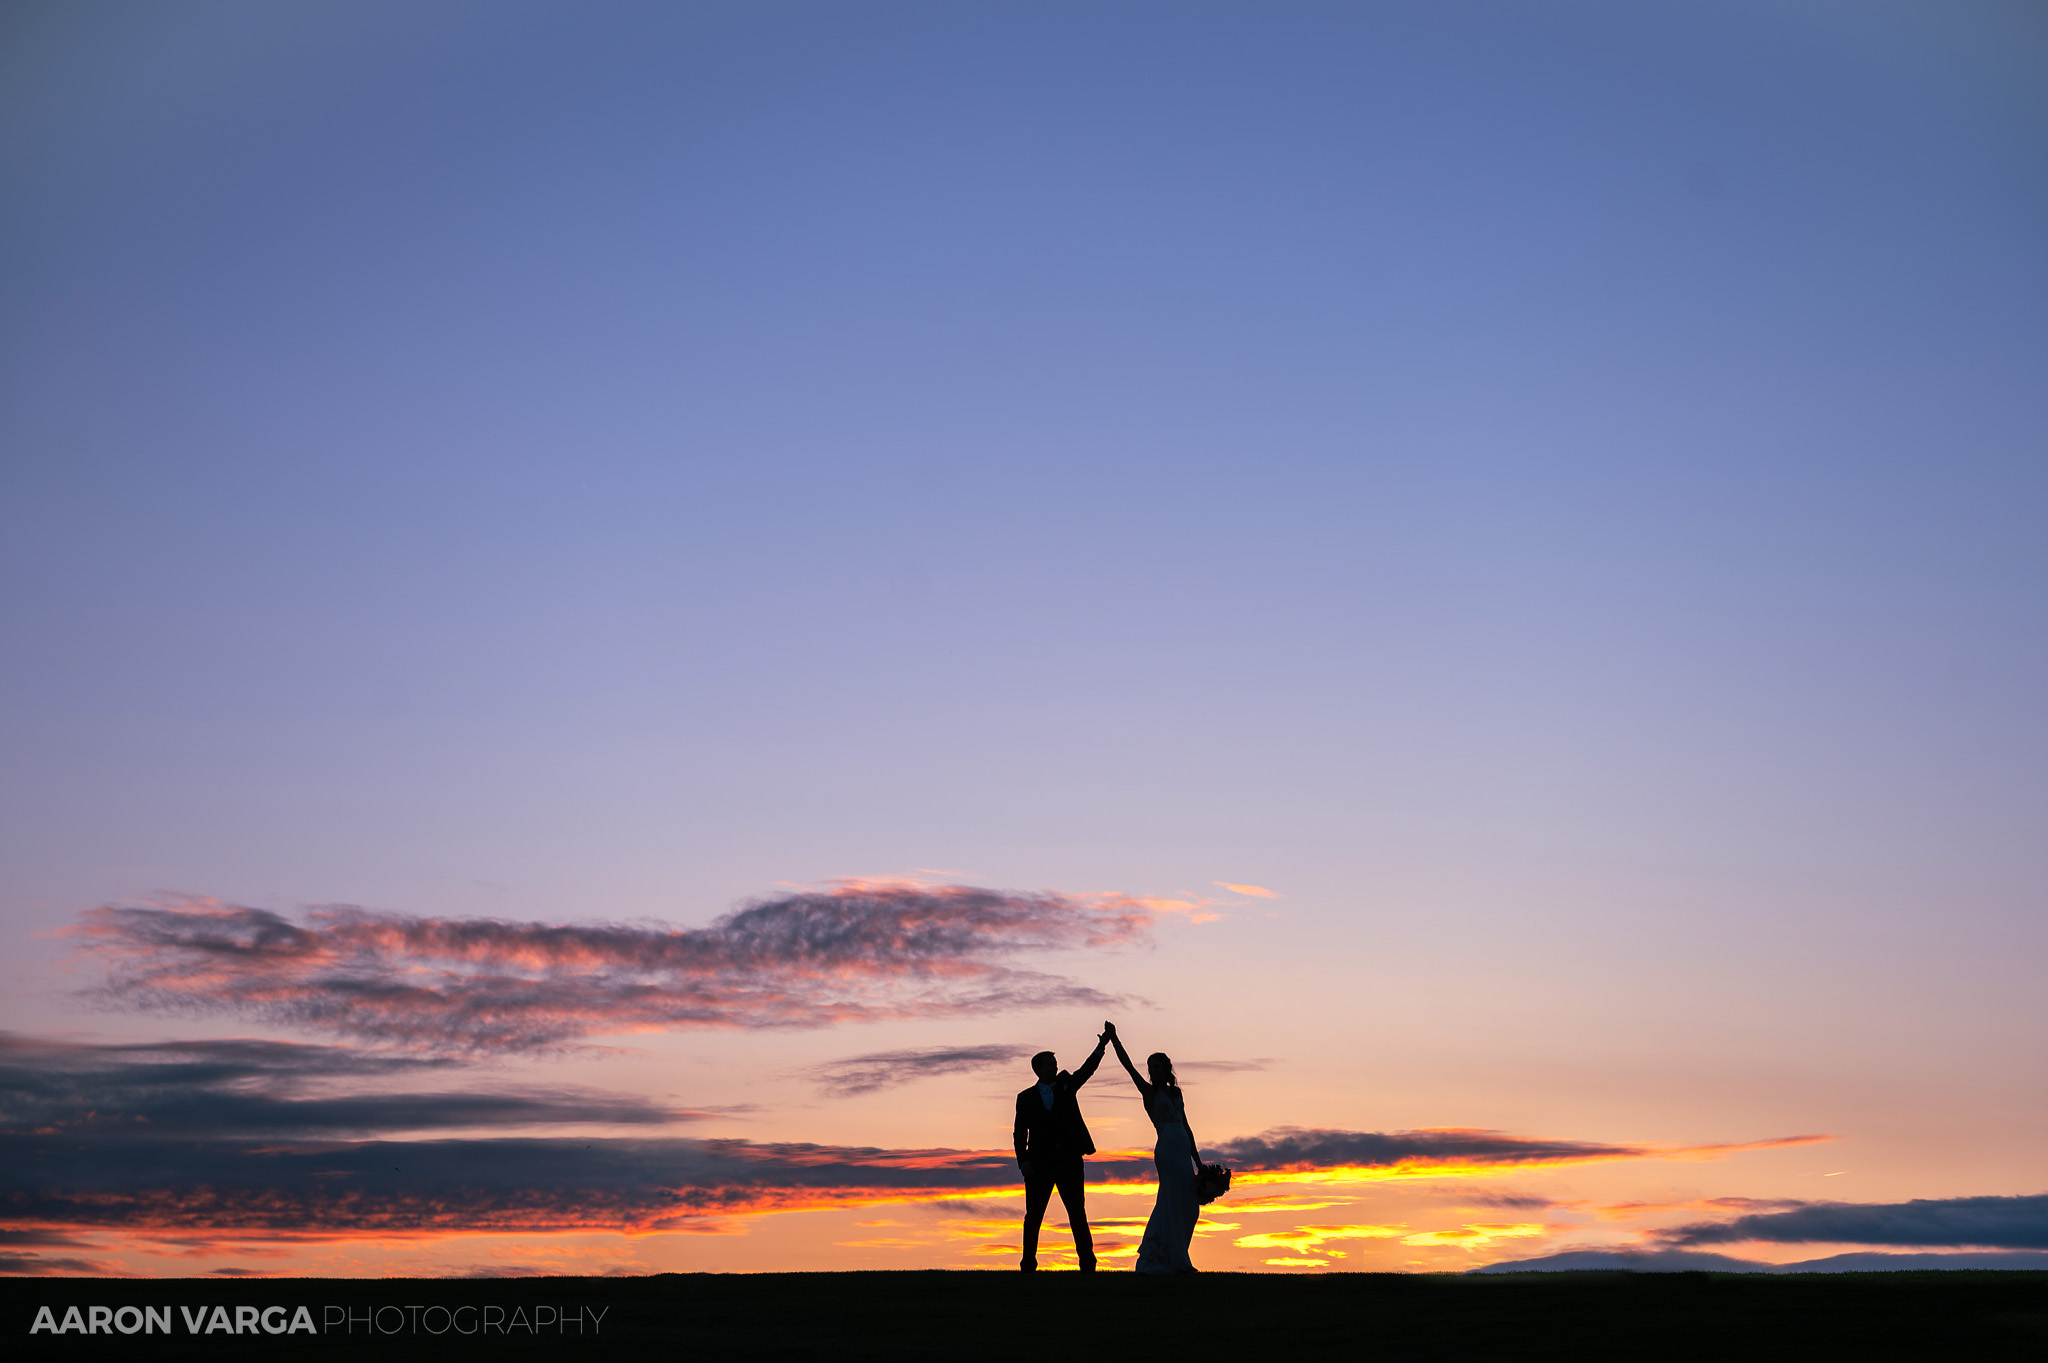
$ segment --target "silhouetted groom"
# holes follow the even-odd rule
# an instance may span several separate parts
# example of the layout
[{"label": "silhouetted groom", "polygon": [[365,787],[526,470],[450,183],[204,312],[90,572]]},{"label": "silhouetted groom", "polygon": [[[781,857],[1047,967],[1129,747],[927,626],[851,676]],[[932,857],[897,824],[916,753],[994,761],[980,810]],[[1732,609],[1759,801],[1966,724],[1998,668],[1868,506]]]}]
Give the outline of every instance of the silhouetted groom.
[{"label": "silhouetted groom", "polygon": [[1013,1139],[1026,1194],[1021,1270],[1035,1272],[1038,1237],[1052,1192],[1057,1188],[1069,1218],[1081,1271],[1094,1272],[1096,1262],[1086,1215],[1083,1159],[1096,1151],[1079,1109],[1076,1092],[1093,1074],[1103,1058],[1108,1039],[1106,1030],[1087,1060],[1076,1074],[1059,1070],[1054,1052],[1039,1052],[1030,1062],[1039,1082],[1018,1094]]}]

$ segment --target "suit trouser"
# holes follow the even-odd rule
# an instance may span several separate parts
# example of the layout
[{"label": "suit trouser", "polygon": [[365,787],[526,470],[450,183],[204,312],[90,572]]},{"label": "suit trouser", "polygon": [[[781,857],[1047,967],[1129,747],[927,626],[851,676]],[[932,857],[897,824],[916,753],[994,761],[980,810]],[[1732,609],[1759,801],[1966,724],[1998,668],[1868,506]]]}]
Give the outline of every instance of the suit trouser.
[{"label": "suit trouser", "polygon": [[1085,1207],[1084,1162],[1080,1155],[1030,1156],[1033,1172],[1025,1177],[1026,1212],[1023,1230],[1022,1268],[1036,1269],[1036,1254],[1042,1221],[1056,1187],[1067,1212],[1075,1241],[1078,1260],[1083,1269],[1092,1269],[1096,1262]]}]

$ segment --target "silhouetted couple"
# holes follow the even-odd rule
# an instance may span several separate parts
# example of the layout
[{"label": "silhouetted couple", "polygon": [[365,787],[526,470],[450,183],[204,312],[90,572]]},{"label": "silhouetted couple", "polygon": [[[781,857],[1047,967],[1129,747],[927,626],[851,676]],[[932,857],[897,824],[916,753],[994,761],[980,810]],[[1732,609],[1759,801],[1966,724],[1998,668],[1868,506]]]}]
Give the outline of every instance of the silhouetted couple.
[{"label": "silhouetted couple", "polygon": [[1013,1139],[1026,1193],[1021,1269],[1034,1272],[1041,1223],[1056,1188],[1069,1216],[1081,1271],[1093,1272],[1097,1265],[1085,1208],[1084,1157],[1096,1152],[1078,1105],[1077,1092],[1093,1075],[1110,1045],[1137,1088],[1156,1131],[1155,1162],[1160,1187],[1135,1265],[1137,1273],[1195,1273],[1188,1254],[1200,1206],[1196,1183],[1200,1162],[1170,1058],[1159,1052],[1147,1058],[1148,1079],[1140,1076],[1111,1023],[1107,1022],[1095,1048],[1077,1072],[1059,1071],[1053,1051],[1039,1052],[1030,1063],[1040,1082],[1018,1094]]}]

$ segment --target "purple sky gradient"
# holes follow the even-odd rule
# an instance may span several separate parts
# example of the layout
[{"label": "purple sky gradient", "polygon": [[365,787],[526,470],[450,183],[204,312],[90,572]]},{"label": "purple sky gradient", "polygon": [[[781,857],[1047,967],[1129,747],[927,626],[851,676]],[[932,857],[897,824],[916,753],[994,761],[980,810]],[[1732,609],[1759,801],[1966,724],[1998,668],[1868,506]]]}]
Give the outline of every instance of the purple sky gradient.
[{"label": "purple sky gradient", "polygon": [[[1017,965],[1145,1003],[1122,1019],[1137,1048],[1271,1064],[1202,1080],[1218,1140],[1290,1125],[1364,1131],[1457,1127],[1692,1146],[1828,1131],[1854,1146],[1791,1149],[1737,1194],[1885,1202],[2045,1190],[2048,911],[2048,24],[2032,5],[1950,4],[22,4],[0,24],[0,969],[7,1031],[133,1042],[242,1035],[243,1023],[93,1011],[67,929],[99,906],[186,894],[291,917],[320,904],[401,917],[701,929],[743,902],[857,877],[1217,903],[1164,917],[1150,949],[1047,952]],[[963,1047],[1086,1049],[1098,1018],[1063,1009],[810,1030],[645,1035],[611,1059],[532,1063],[541,1078],[734,1115],[727,1138],[977,1150],[1004,1142],[1003,1071],[828,1101],[811,1076],[850,1057]]]}]

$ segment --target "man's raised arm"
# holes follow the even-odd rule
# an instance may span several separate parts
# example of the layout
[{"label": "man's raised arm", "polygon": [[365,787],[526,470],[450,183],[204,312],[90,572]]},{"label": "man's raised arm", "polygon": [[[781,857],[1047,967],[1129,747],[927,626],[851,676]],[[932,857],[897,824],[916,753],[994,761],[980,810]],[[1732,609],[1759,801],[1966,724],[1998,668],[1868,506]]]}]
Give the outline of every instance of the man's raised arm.
[{"label": "man's raised arm", "polygon": [[1092,1076],[1102,1060],[1108,1044],[1108,1034],[1106,1031],[1098,1040],[1097,1045],[1092,1053],[1080,1068],[1072,1073],[1072,1087],[1077,1089],[1086,1083]]}]

